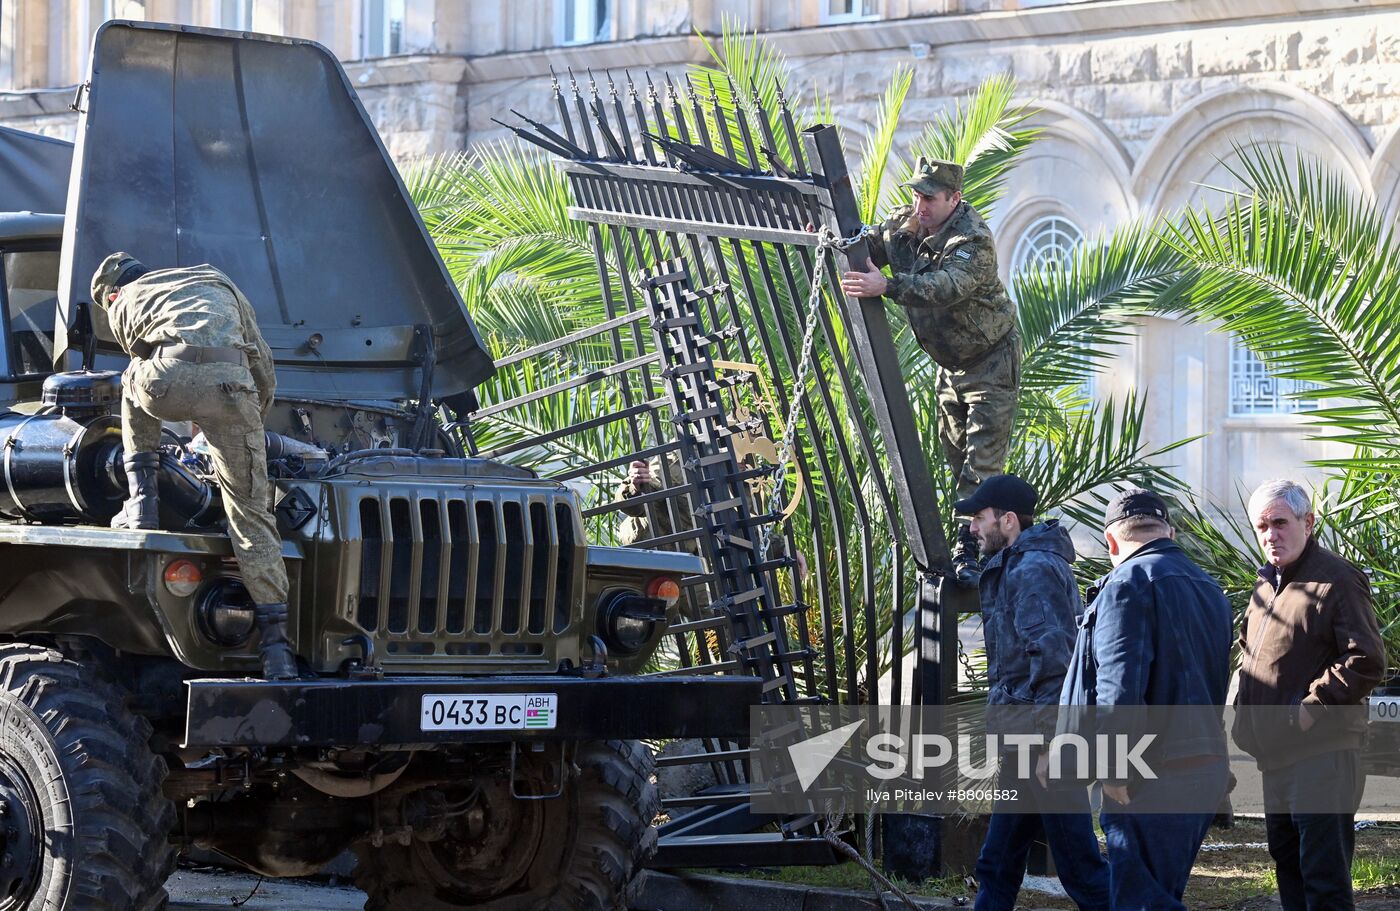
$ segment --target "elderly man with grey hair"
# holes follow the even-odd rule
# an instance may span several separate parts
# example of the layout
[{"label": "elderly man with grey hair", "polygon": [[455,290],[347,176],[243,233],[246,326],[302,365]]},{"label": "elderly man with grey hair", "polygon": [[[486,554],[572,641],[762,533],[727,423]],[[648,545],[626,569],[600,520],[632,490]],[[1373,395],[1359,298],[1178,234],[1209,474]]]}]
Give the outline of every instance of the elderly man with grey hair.
[{"label": "elderly man with grey hair", "polygon": [[1354,818],[1365,782],[1359,756],[1365,733],[1365,712],[1358,708],[1381,679],[1386,661],[1367,577],[1359,568],[1319,544],[1313,534],[1316,520],[1307,491],[1290,480],[1270,480],[1256,488],[1247,507],[1265,558],[1238,636],[1242,652],[1234,733],[1237,743],[1254,757],[1263,775],[1267,836],[1284,911],[1315,911],[1353,908],[1351,866],[1354,844]]}]

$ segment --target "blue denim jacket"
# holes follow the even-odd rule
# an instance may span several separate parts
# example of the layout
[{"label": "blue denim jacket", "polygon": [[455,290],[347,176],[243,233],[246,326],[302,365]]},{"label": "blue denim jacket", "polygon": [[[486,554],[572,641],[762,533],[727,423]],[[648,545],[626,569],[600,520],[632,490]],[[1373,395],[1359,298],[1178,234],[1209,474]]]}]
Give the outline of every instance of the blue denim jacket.
[{"label": "blue denim jacket", "polygon": [[989,670],[988,705],[1054,705],[1058,700],[1074,640],[1074,625],[1083,607],[1070,564],[1076,558],[1070,535],[1053,519],[1025,529],[1014,543],[991,557],[984,569],[979,586]]},{"label": "blue denim jacket", "polygon": [[[1233,640],[1231,607],[1217,582],[1200,569],[1172,539],[1162,538],[1145,544],[1090,589],[1090,602],[1083,616],[1060,702],[1069,705],[1125,706],[1130,705],[1177,706],[1191,705],[1224,707],[1230,672],[1230,652]],[[1166,739],[1164,755],[1170,758],[1212,753],[1223,745],[1223,731],[1182,731]]]}]

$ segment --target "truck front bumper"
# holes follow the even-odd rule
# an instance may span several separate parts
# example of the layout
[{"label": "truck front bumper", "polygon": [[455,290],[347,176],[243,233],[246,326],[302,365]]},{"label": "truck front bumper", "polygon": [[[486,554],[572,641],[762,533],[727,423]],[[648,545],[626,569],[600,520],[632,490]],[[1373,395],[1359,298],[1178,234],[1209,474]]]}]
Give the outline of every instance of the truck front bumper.
[{"label": "truck front bumper", "polygon": [[[323,679],[279,682],[242,679],[198,679],[189,681],[185,747],[341,747],[370,746],[402,748],[531,740],[576,740],[716,737],[732,740],[749,736],[749,709],[761,699],[761,681],[755,677],[692,676],[587,678],[552,676],[422,677],[369,680]],[[427,730],[430,696],[499,702],[504,697],[553,695],[550,728]]]}]

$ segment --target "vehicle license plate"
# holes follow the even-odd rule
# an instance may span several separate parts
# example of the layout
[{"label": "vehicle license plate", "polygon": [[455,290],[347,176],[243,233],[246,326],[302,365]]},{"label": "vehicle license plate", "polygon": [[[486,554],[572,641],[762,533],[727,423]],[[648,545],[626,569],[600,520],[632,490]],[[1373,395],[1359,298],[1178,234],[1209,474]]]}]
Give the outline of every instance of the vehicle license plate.
[{"label": "vehicle license plate", "polygon": [[421,731],[460,730],[546,730],[555,728],[558,715],[557,694],[507,694],[472,696],[440,695],[423,695],[421,703]]},{"label": "vehicle license plate", "polygon": [[1374,722],[1391,722],[1400,723],[1400,697],[1390,696],[1373,696],[1368,699],[1370,708],[1369,713],[1369,721]]}]

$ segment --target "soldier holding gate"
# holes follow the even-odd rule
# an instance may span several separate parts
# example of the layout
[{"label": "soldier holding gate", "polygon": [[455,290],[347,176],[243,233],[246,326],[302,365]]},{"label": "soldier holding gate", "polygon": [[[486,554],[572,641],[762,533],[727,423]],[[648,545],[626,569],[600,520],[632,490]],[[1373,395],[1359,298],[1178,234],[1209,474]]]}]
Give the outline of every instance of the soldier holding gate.
[{"label": "soldier holding gate", "polygon": [[[885,296],[903,306],[919,344],[937,364],[937,395],[940,440],[956,481],[958,498],[969,499],[982,481],[1005,470],[1020,376],[1021,350],[1014,305],[999,277],[992,234],[983,218],[962,198],[963,168],[955,163],[920,159],[914,179],[905,184],[913,193],[912,205],[901,207],[868,237],[872,260],[866,272],[845,272],[841,283],[846,294],[858,297]],[[966,523],[959,526],[954,562],[960,586],[975,587],[979,573],[978,544]],[[889,265],[889,278],[880,270]]]}]

